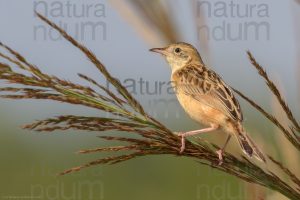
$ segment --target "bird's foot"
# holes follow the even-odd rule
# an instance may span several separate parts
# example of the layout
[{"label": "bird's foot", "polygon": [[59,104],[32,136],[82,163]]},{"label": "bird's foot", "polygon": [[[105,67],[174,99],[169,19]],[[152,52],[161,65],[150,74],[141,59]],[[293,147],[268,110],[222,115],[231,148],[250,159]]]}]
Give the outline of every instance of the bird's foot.
[{"label": "bird's foot", "polygon": [[218,164],[219,166],[222,165],[223,161],[223,156],[224,150],[222,149],[217,150],[216,152],[218,155],[219,160]]},{"label": "bird's foot", "polygon": [[180,138],[181,136],[181,146],[179,152],[181,155],[184,151],[185,149],[185,136],[186,136],[184,132],[175,132],[175,134],[177,134]]}]

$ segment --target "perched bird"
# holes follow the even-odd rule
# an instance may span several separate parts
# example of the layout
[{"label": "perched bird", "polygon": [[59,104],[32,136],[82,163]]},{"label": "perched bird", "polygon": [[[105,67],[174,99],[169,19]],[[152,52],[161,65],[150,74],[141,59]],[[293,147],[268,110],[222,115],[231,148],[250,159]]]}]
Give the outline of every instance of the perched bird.
[{"label": "perched bird", "polygon": [[210,69],[204,64],[198,51],[190,44],[179,42],[170,45],[164,48],[153,48],[149,50],[158,53],[165,57],[172,70],[171,79],[172,85],[176,91],[176,95],[181,105],[191,118],[200,123],[209,127],[203,129],[179,133],[181,140],[181,145],[180,152],[182,153],[185,149],[185,137],[221,129],[228,133],[228,136],[224,145],[221,149],[216,152],[219,158],[219,164],[221,164],[223,160],[223,153],[232,135],[234,135],[242,149],[244,153],[250,157],[254,156],[260,160],[265,162],[265,156],[250,138],[245,131],[242,124],[243,118],[242,112],[240,106],[231,89],[214,71]]}]

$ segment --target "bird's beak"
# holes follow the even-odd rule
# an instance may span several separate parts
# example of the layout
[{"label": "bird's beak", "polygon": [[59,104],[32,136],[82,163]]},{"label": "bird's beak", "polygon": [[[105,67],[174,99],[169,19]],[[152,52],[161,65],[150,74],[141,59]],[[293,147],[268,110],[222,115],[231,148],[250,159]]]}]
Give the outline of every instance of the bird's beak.
[{"label": "bird's beak", "polygon": [[162,55],[166,56],[168,52],[166,48],[153,48],[149,50],[149,51],[161,54]]}]

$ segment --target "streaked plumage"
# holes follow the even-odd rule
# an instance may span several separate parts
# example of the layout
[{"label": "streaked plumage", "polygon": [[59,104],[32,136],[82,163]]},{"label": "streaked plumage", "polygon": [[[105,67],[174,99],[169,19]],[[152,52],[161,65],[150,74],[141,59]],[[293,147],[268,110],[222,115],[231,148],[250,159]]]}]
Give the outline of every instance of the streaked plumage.
[{"label": "streaked plumage", "polygon": [[[215,72],[207,67],[203,62],[197,50],[192,45],[185,43],[175,43],[177,44],[172,44],[165,48],[156,48],[151,50],[165,55],[165,57],[172,69],[171,81],[173,86],[176,91],[177,98],[184,109],[189,115],[193,119],[200,123],[211,127],[204,130],[192,131],[181,134],[182,138],[182,146],[181,151],[185,149],[184,137],[195,134],[214,130],[219,128],[236,137],[242,149],[248,156],[252,157],[254,155],[261,160],[265,161],[264,155],[249,137],[244,130],[242,125],[243,115],[240,106],[231,89]],[[230,137],[228,137],[223,149],[220,150],[219,159],[222,160],[222,153],[228,142]]]},{"label": "streaked plumage", "polygon": [[[186,95],[190,96],[194,99],[201,103],[211,107],[222,112],[226,114],[227,117],[233,120],[239,121],[243,121],[243,116],[238,102],[233,94],[231,90],[217,74],[213,71],[209,69],[202,65],[191,64],[186,66],[185,67],[174,72],[171,79],[174,86],[177,92],[182,92]],[[212,96],[212,100],[208,101]]]}]

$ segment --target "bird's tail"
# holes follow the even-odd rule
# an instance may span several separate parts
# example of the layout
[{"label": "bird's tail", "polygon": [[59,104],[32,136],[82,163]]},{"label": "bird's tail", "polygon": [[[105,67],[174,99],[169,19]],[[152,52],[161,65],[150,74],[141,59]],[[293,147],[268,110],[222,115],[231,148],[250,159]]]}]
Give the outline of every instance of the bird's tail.
[{"label": "bird's tail", "polygon": [[245,132],[238,132],[236,135],[236,137],[244,153],[250,157],[254,156],[259,160],[265,162],[266,162],[265,156],[262,152]]}]

